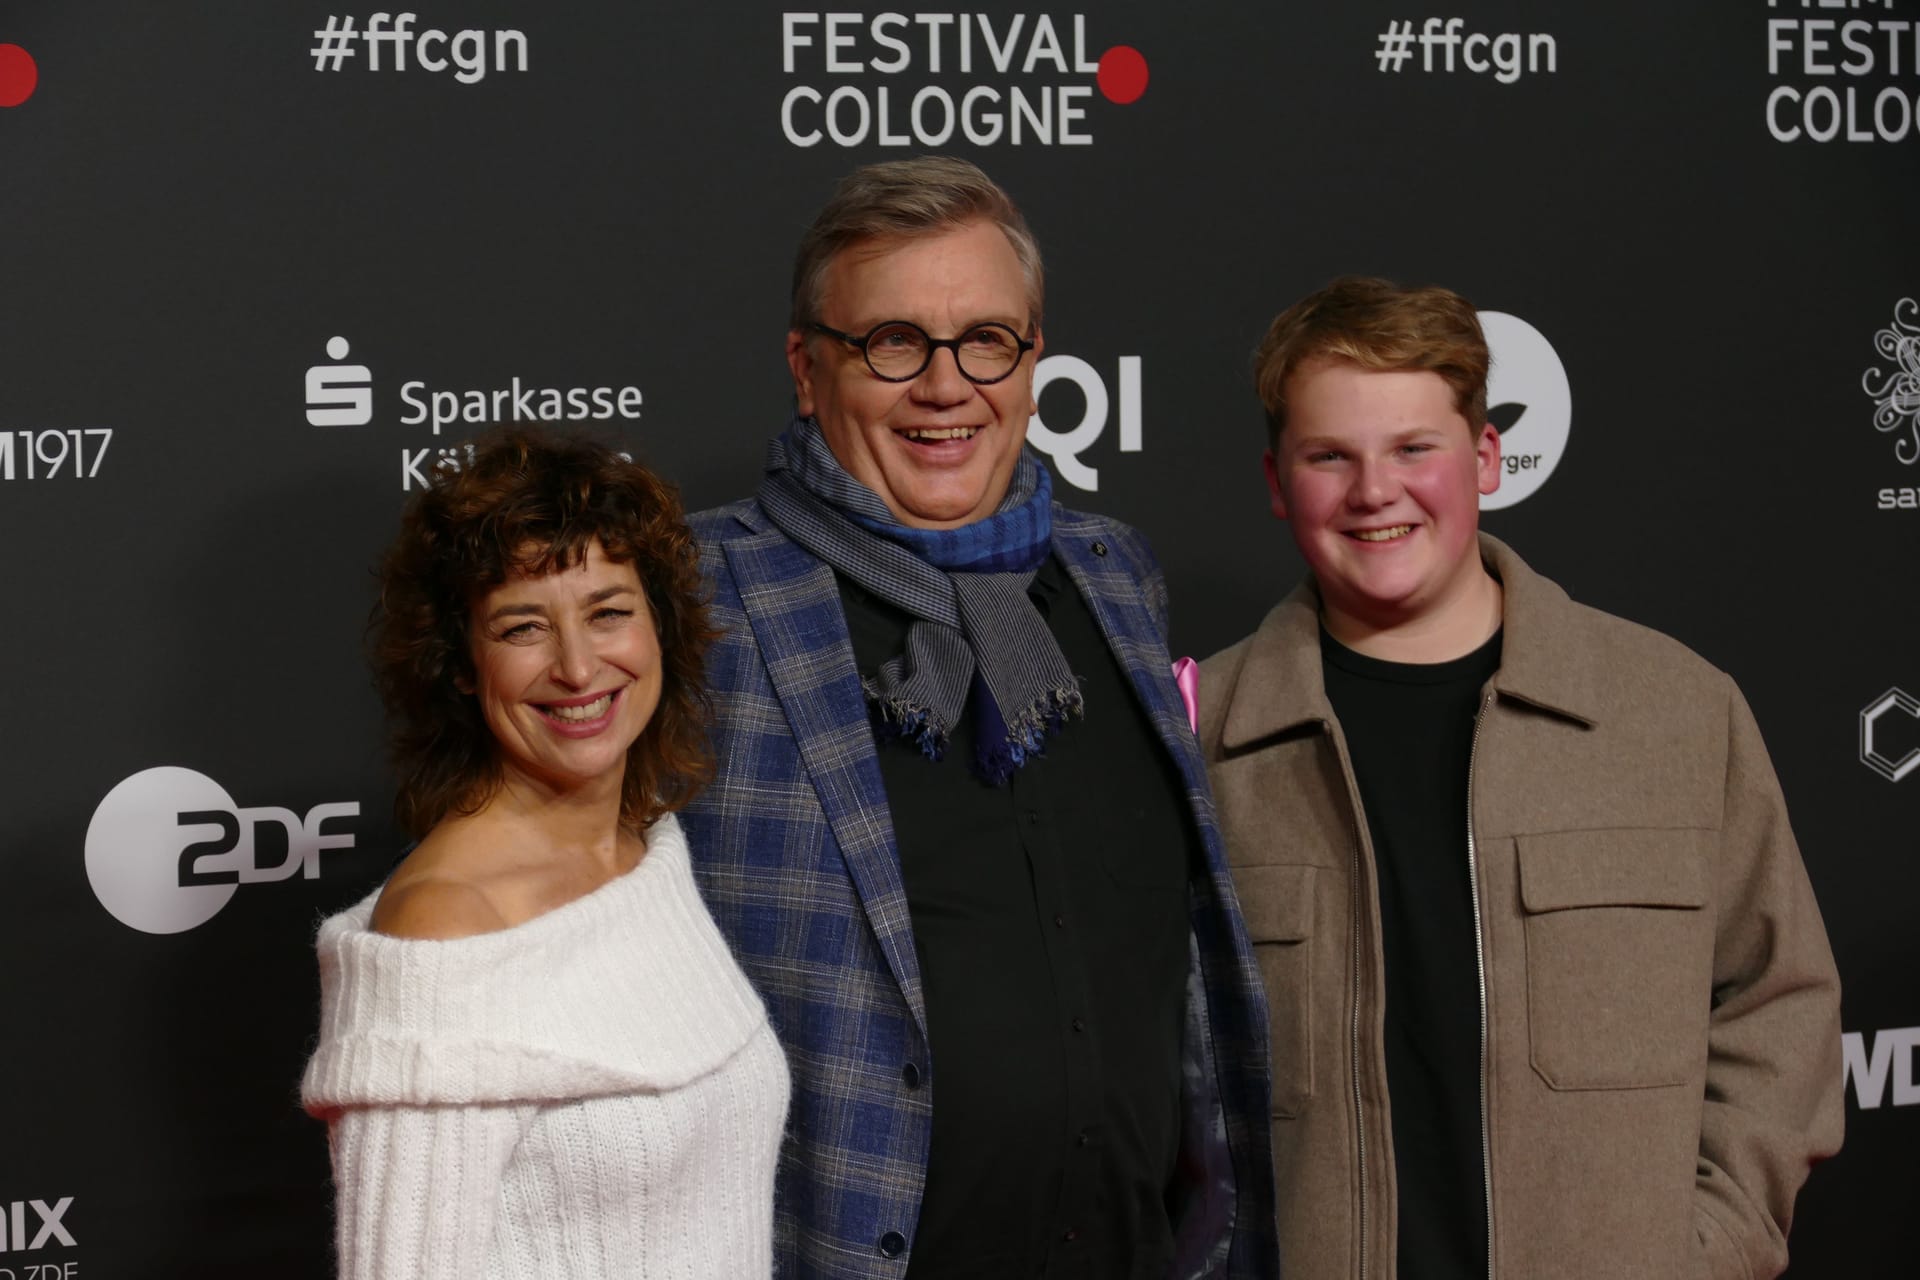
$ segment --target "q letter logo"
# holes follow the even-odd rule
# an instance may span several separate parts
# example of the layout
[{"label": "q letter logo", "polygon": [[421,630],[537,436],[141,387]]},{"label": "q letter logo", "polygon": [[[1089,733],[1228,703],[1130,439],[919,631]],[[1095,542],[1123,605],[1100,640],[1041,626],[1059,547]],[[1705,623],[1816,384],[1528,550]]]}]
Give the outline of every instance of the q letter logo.
[{"label": "q letter logo", "polygon": [[[1090,362],[1072,355],[1056,355],[1043,358],[1034,369],[1033,392],[1036,405],[1048,385],[1059,378],[1075,384],[1081,394],[1082,412],[1079,422],[1069,430],[1054,430],[1036,412],[1029,421],[1027,440],[1034,448],[1048,455],[1061,478],[1089,493],[1098,489],[1098,469],[1081,461],[1079,454],[1100,437],[1107,425],[1111,408],[1108,387],[1098,371]],[[1118,448],[1123,452],[1140,452],[1143,447],[1141,399],[1141,356],[1121,356],[1118,360]]]},{"label": "q letter logo", "polygon": [[[189,769],[165,766],[143,770],[116,785],[97,807],[86,836],[85,861],[89,882],[102,905],[125,925],[150,934],[182,933],[208,921],[226,905],[239,885],[284,880],[298,872],[308,879],[318,879],[321,852],[354,847],[352,833],[321,830],[329,819],[359,816],[358,802],[316,804],[304,817],[279,807],[241,809],[216,781]],[[285,854],[277,865],[262,867],[258,861],[262,830],[275,831],[275,843],[284,842]]]},{"label": "q letter logo", "polygon": [[1561,460],[1571,429],[1571,400],[1569,380],[1562,362],[1546,337],[1524,319],[1498,311],[1478,312],[1491,355],[1488,396],[1488,418],[1500,434],[1502,475],[1499,489],[1479,497],[1481,510],[1505,509],[1529,497],[1543,485]]}]

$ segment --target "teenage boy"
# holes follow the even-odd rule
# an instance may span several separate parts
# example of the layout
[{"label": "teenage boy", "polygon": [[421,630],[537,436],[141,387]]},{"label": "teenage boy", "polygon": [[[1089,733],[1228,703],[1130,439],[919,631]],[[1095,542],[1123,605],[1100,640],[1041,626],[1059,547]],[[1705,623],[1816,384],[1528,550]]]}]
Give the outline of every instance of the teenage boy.
[{"label": "teenage boy", "polygon": [[1455,293],[1347,277],[1277,317],[1255,359],[1271,434],[1264,464],[1275,515],[1287,521],[1311,573],[1249,637],[1202,665],[1200,724],[1233,873],[1270,999],[1278,1218],[1288,1279],[1772,1277],[1784,1269],[1792,1203],[1812,1164],[1839,1148],[1842,1124],[1837,972],[1753,715],[1730,679],[1669,637],[1580,605],[1477,527],[1478,500],[1500,482],[1500,440],[1485,414],[1488,351],[1473,308]]}]

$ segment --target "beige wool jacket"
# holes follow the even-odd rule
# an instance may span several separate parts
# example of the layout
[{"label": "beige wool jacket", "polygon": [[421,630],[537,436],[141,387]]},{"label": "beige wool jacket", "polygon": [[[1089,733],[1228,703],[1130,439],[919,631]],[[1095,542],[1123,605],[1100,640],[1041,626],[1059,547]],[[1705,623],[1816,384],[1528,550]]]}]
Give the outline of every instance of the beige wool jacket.
[{"label": "beige wool jacket", "polygon": [[[1504,588],[1503,663],[1483,694],[1470,768],[1467,854],[1473,879],[1482,992],[1482,1109],[1492,1276],[1502,1280],[1774,1277],[1784,1268],[1792,1203],[1812,1163],[1838,1150],[1843,1124],[1838,975],[1775,777],[1752,714],[1731,679],[1667,636],[1580,605],[1484,534],[1481,554]],[[1273,1135],[1283,1267],[1290,1280],[1392,1280],[1396,1273],[1395,1175],[1382,1038],[1383,971],[1374,864],[1345,742],[1323,690],[1316,592],[1309,579],[1277,606],[1253,635],[1202,664],[1199,725],[1242,909],[1268,991],[1273,1059]]]}]

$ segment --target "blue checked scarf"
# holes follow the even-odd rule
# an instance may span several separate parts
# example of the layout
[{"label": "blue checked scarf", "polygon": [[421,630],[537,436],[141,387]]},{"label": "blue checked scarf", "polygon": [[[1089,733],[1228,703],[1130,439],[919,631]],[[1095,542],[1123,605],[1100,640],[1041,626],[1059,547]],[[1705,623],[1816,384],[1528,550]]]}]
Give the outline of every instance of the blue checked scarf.
[{"label": "blue checked scarf", "polygon": [[1045,737],[1084,708],[1077,678],[1026,590],[1050,551],[1051,489],[1049,473],[1023,449],[1008,493],[995,514],[959,528],[932,531],[900,524],[877,495],[844,471],[812,418],[797,418],[770,446],[758,500],[772,521],[794,541],[870,592],[913,616],[904,649],[864,684],[879,730],[913,742],[930,759],[939,760],[970,698],[977,718],[975,774],[998,786],[1033,755],[1041,753]]}]

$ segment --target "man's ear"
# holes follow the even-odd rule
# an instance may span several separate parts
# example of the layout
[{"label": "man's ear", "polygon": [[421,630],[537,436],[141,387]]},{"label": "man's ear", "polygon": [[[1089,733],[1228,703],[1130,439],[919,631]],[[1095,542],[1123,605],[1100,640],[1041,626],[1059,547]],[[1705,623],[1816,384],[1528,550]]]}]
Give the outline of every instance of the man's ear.
[{"label": "man's ear", "polygon": [[1263,469],[1270,495],[1272,512],[1276,518],[1284,520],[1288,518],[1286,499],[1279,472],[1279,465],[1272,450],[1268,449],[1263,454]]},{"label": "man's ear", "polygon": [[798,328],[788,331],[786,352],[787,360],[794,383],[796,410],[801,417],[812,417],[815,412],[815,401],[813,384],[814,369],[812,356],[807,346],[807,334]]},{"label": "man's ear", "polygon": [[1501,446],[1499,432],[1490,424],[1484,424],[1476,443],[1477,492],[1482,495],[1492,494],[1498,489],[1501,479]]}]

